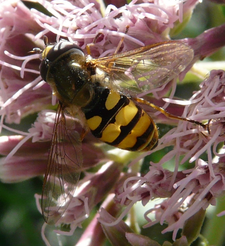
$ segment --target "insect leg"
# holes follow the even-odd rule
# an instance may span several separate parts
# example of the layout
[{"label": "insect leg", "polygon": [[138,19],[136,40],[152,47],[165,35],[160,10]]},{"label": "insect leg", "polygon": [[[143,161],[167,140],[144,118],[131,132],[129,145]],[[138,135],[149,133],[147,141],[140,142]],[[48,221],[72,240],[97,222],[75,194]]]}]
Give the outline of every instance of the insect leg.
[{"label": "insect leg", "polygon": [[[123,42],[124,42],[124,38],[126,37],[123,36],[117,46],[116,51],[115,49],[114,55],[116,55],[119,51],[121,47]],[[126,26],[126,29],[124,34],[127,34],[129,27],[130,26]]]},{"label": "insect leg", "polygon": [[208,123],[206,124],[204,124],[202,123],[191,119],[178,116],[176,116],[168,112],[164,109],[163,108],[156,105],[148,101],[141,98],[131,98],[134,100],[139,103],[145,104],[153,108],[158,111],[159,111],[167,117],[173,119],[179,120],[186,121],[199,125],[205,129],[203,130],[207,130],[209,134],[209,127]]},{"label": "insect leg", "polygon": [[48,38],[45,34],[43,38],[45,46],[47,47],[49,43],[48,42]]},{"label": "insect leg", "polygon": [[91,55],[91,46],[94,46],[96,42],[96,41],[101,34],[102,36],[102,34],[100,31],[95,37],[92,43],[88,44],[87,43],[86,50],[88,55]]},{"label": "insect leg", "polygon": [[[86,46],[87,54],[90,55],[91,55],[91,49],[90,51],[91,46],[93,46],[96,42],[96,41],[101,34],[102,36],[102,34],[100,31],[95,37],[92,43],[91,43]],[[115,49],[114,55],[118,53],[124,40],[124,38],[123,36],[117,46],[116,51]],[[126,34],[128,32],[129,26],[126,26],[126,29],[124,34]]]}]

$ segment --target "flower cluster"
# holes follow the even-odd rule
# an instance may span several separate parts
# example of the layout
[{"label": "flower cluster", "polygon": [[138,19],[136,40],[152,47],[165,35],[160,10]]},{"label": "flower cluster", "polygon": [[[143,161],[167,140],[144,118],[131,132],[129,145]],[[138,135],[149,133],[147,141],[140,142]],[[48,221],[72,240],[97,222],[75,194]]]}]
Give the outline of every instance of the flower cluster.
[{"label": "flower cluster", "polygon": [[[154,211],[156,215],[156,221],[149,219],[149,223],[144,226],[151,226],[158,222],[163,223],[163,221],[167,221],[169,225],[163,232],[174,231],[174,240],[178,229],[182,227],[188,219],[202,209],[206,209],[210,204],[215,206],[215,198],[224,194],[224,189],[224,150],[219,146],[224,144],[224,94],[225,72],[222,70],[213,70],[210,74],[208,78],[201,83],[200,88],[190,99],[190,106],[186,106],[184,110],[184,116],[188,118],[195,118],[191,116],[196,115],[196,120],[209,119],[207,124],[208,130],[193,128],[189,123],[180,121],[177,126],[169,131],[160,139],[158,147],[154,151],[159,150],[168,146],[173,146],[173,149],[164,155],[158,163],[151,162],[148,173],[141,177],[131,177],[124,182],[124,190],[118,191],[117,198],[121,204],[133,204],[140,200],[145,205],[151,198],[164,198],[169,197],[167,200],[146,212],[146,219],[149,213]],[[187,161],[194,163],[194,167],[179,172],[179,166],[183,164]],[[162,167],[168,161],[174,162],[175,166],[173,172],[167,170]],[[206,161],[201,158],[205,152],[207,155]]]},{"label": "flower cluster", "polygon": [[[96,139],[88,132],[82,142],[82,149],[74,151],[71,141],[65,141],[63,148],[82,164],[76,167],[76,172],[83,174],[79,182],[71,182],[71,197],[65,196],[59,192],[58,200],[47,205],[52,214],[58,233],[71,235],[77,227],[81,227],[82,223],[96,206],[101,203],[100,208],[81,237],[77,245],[102,245],[106,237],[115,245],[125,245],[124,242],[142,245],[156,242],[135,232],[133,228],[132,208],[137,202],[141,202],[143,207],[148,205],[154,198],[159,198],[158,203],[152,208],[148,208],[143,215],[146,221],[145,228],[150,227],[157,223],[168,223],[163,232],[173,231],[173,240],[180,245],[188,245],[197,238],[194,236],[203,223],[186,233],[188,222],[196,216],[204,219],[204,212],[209,205],[215,205],[216,198],[224,194],[224,178],[225,100],[225,71],[213,69],[200,85],[199,90],[194,92],[191,98],[183,102],[174,97],[176,91],[177,79],[182,80],[196,62],[212,54],[225,44],[225,24],[208,30],[194,38],[179,39],[179,41],[191,49],[183,55],[185,63],[176,68],[179,72],[176,77],[157,87],[151,88],[151,79],[144,81],[137,81],[137,93],[129,91],[129,84],[120,89],[133,96],[141,97],[150,102],[167,109],[171,113],[163,114],[146,105],[141,105],[156,123],[163,123],[174,127],[161,137],[156,148],[144,153],[129,152],[110,147]],[[0,2],[0,100],[1,130],[11,131],[12,135],[0,137],[0,176],[1,182],[17,182],[43,175],[49,170],[49,149],[55,147],[51,141],[55,125],[56,113],[52,105],[57,103],[49,85],[42,80],[39,69],[41,55],[34,51],[45,48],[44,40],[47,35],[49,43],[55,43],[62,39],[66,39],[76,44],[87,53],[90,49],[92,58],[103,57],[168,40],[182,29],[190,18],[198,0],[133,0],[128,4],[124,1],[106,1],[107,8],[102,1],[90,0],[59,1],[59,0],[33,2],[30,8],[30,1],[9,0]],[[13,123],[20,124],[24,117],[38,112],[37,118],[32,127],[25,131],[14,129],[9,125]],[[75,137],[78,132],[81,137],[86,128],[81,118],[70,118]],[[148,161],[148,168],[142,174],[139,166],[155,153],[166,149],[168,151],[157,161]],[[56,176],[54,185],[66,186],[67,182],[60,184],[60,170],[54,170],[51,177]],[[37,205],[41,213],[47,197],[36,195]],[[69,224],[69,233],[60,229],[63,224]],[[127,214],[131,227],[124,223],[123,219]],[[182,237],[176,240],[178,229],[183,231]],[[48,246],[48,241],[43,232],[43,238]],[[167,163],[173,163],[173,167],[168,167]],[[181,118],[168,117],[172,114]],[[47,174],[45,182],[50,180]],[[161,57],[165,57],[165,49]],[[143,87],[140,95],[139,87]]]}]

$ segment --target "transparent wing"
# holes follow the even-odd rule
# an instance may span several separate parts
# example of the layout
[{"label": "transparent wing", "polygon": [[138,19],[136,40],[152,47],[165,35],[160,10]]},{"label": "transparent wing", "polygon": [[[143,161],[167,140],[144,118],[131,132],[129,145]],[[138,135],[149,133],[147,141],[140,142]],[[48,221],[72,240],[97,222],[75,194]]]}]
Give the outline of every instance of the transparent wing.
[{"label": "transparent wing", "polygon": [[122,53],[107,57],[92,60],[95,66],[106,72],[111,80],[120,87],[126,88],[130,90],[139,91],[143,91],[150,90],[157,87],[161,86],[167,83],[177,76],[189,65],[193,58],[194,54],[193,50],[189,47],[183,43],[178,41],[170,41],[166,42],[160,43],[153,45],[146,46],[134,50]]},{"label": "transparent wing", "polygon": [[56,116],[55,124],[54,126],[52,140],[47,169],[45,175],[43,186],[42,201],[41,200],[42,211],[45,221],[49,224],[55,224],[65,211],[69,204],[74,194],[76,186],[80,176],[80,171],[82,164],[82,154],[80,137],[78,133],[73,129],[70,121],[64,116],[62,107],[63,106],[59,105]]}]

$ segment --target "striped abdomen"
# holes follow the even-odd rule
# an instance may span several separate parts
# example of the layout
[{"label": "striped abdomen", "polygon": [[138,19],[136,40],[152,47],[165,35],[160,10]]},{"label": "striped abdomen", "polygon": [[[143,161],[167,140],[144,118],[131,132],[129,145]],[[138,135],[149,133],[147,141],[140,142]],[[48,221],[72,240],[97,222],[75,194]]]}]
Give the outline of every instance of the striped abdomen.
[{"label": "striped abdomen", "polygon": [[106,143],[122,149],[134,151],[143,151],[153,149],[157,145],[158,137],[158,131],[156,126],[153,121],[150,117],[142,108],[137,105],[130,99],[124,95],[117,92],[101,86],[95,88],[95,95],[91,103],[87,107],[83,108],[88,125],[93,135],[98,138],[102,141]]}]

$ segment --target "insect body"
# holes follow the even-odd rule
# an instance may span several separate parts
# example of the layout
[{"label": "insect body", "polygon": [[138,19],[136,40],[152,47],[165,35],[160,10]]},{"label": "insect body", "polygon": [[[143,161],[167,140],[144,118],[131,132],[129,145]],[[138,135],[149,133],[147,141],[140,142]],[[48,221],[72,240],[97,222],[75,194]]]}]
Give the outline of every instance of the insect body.
[{"label": "insect body", "polygon": [[134,151],[144,150],[148,150],[153,148],[157,144],[158,138],[158,132],[156,126],[152,120],[149,116],[141,107],[134,103],[131,99],[124,95],[116,91],[100,86],[98,86],[94,97],[93,98],[93,107],[87,105],[87,107],[83,108],[87,121],[87,123],[93,135],[103,141],[109,144],[122,149]]},{"label": "insect body", "polygon": [[130,98],[113,89],[104,86],[104,81],[109,79],[107,74],[101,71],[100,75],[96,73],[96,64],[92,60],[88,60],[80,48],[73,44],[68,42],[63,41],[53,46],[48,46],[43,53],[43,59],[41,65],[41,77],[50,84],[63,106],[73,110],[75,106],[84,113],[87,124],[93,135],[103,141],[118,148],[135,151],[152,149],[157,144],[158,136],[158,132],[155,124],[148,114]]},{"label": "insect body", "polygon": [[[82,163],[82,159],[79,148],[80,142],[78,134],[67,128],[66,119],[64,116],[64,111],[68,112],[71,116],[75,116],[78,111],[82,113],[86,119],[85,125],[90,129],[93,135],[106,143],[122,149],[134,151],[143,151],[152,149],[157,145],[158,137],[158,131],[156,126],[151,118],[136,102],[143,102],[160,111],[169,117],[172,116],[162,109],[148,102],[127,96],[118,90],[123,87],[136,90],[143,90],[153,88],[164,84],[174,78],[182,71],[183,71],[193,58],[193,51],[184,44],[175,41],[167,42],[141,48],[123,53],[97,59],[93,59],[89,56],[85,56],[83,52],[79,47],[72,43],[64,40],[54,45],[48,45],[42,53],[42,59],[40,67],[41,76],[46,82],[50,84],[54,93],[59,100],[59,107],[57,113],[52,142],[48,166],[44,182],[42,209],[46,222],[56,222],[66,209],[64,208],[58,200],[62,200],[66,201],[70,199],[73,188],[79,178],[77,171]],[[71,152],[62,147],[64,141],[69,142],[73,148]],[[51,209],[52,205],[58,207],[57,211]],[[185,120],[185,119],[173,116],[173,118]],[[62,188],[56,189],[57,183]],[[138,85],[144,84],[143,89]]]}]

